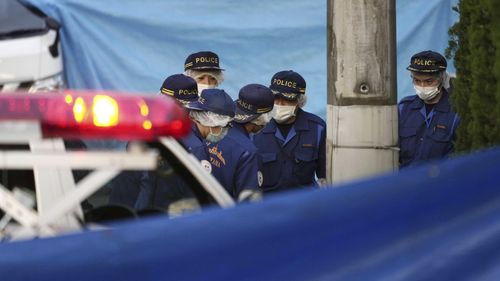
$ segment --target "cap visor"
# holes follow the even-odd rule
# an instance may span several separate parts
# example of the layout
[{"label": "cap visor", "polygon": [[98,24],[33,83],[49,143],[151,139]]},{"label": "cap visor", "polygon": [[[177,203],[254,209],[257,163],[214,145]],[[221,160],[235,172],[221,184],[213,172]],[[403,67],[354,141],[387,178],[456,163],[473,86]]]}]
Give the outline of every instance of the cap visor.
[{"label": "cap visor", "polygon": [[261,114],[254,114],[246,112],[237,107],[235,111],[234,121],[238,123],[246,123],[251,121],[259,116]]},{"label": "cap visor", "polygon": [[198,67],[193,67],[189,69],[196,70],[218,70],[222,71],[226,70],[218,67],[210,66],[200,66]]},{"label": "cap visor", "polygon": [[184,107],[187,107],[188,106],[190,102],[193,102],[191,101],[184,100],[180,99],[177,99],[177,101],[181,103]]},{"label": "cap visor", "polygon": [[272,92],[274,93],[276,99],[276,97],[279,97],[285,99],[285,100],[294,101],[298,99],[298,95],[300,94],[292,93],[284,93],[277,91],[273,90]]},{"label": "cap visor", "polygon": [[406,69],[413,72],[422,73],[433,73],[441,71],[441,69],[420,69],[414,68],[410,66],[409,65]]},{"label": "cap visor", "polygon": [[192,101],[194,102],[189,102],[184,105],[187,109],[195,110],[199,111],[203,111],[204,110],[201,106],[201,104],[197,101]]}]

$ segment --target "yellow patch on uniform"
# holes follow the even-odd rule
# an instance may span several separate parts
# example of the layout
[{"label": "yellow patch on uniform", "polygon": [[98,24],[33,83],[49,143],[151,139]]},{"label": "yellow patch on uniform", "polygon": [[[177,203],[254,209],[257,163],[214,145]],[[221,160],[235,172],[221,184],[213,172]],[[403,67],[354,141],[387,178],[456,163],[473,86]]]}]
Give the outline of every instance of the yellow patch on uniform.
[{"label": "yellow patch on uniform", "polygon": [[213,155],[219,159],[225,166],[226,164],[226,162],[221,151],[219,151],[217,146],[215,146],[213,147],[208,149],[209,153]]},{"label": "yellow patch on uniform", "polygon": [[446,129],[446,126],[445,125],[441,125],[439,124],[435,126],[439,129]]}]

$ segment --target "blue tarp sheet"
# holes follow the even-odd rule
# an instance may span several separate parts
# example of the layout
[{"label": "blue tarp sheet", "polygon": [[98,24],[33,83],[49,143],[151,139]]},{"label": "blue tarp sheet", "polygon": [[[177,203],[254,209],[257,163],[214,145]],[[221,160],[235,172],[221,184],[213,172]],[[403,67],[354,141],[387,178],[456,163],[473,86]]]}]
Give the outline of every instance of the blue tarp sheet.
[{"label": "blue tarp sheet", "polygon": [[500,281],[500,191],[498,177],[500,169],[500,147],[494,149],[445,162],[435,163],[364,181],[324,190],[305,190],[268,198],[260,204],[243,205],[227,210],[210,210],[204,213],[171,220],[159,218],[119,225],[112,229],[69,236],[0,245],[0,280],[269,280],[451,280]]},{"label": "blue tarp sheet", "polygon": [[[458,19],[458,14],[451,9],[458,4],[458,0],[431,0],[425,1],[403,0],[397,0],[397,6],[396,12],[397,16],[397,65],[398,101],[403,97],[414,94],[412,83],[406,68],[409,64],[411,56],[416,53],[425,50],[433,50],[439,52],[444,55],[450,39],[448,35],[448,30]],[[454,76],[455,70],[452,60],[448,60],[448,72]]]},{"label": "blue tarp sheet", "polygon": [[[326,0],[303,1],[299,0],[250,1],[160,0],[23,0],[33,4],[62,23],[62,44],[64,55],[65,72],[70,88],[114,89],[132,91],[157,92],[164,78],[172,74],[182,72],[184,61],[188,54],[202,50],[212,50],[220,55],[222,67],[226,69],[226,81],[221,85],[234,99],[242,86],[251,83],[269,84],[270,79],[275,72],[286,69],[292,69],[302,74],[307,82],[308,104],[305,109],[326,118]],[[448,41],[447,29],[458,17],[451,9],[459,0],[431,0],[427,1],[397,0],[398,90],[398,99],[413,93],[409,77],[405,69],[412,54],[421,50],[432,49],[443,52]]]}]

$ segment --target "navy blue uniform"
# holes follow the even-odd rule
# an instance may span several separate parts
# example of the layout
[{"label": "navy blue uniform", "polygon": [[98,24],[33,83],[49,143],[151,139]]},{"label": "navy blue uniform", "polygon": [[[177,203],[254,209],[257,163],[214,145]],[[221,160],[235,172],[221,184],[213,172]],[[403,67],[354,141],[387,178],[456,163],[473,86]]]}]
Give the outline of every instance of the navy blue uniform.
[{"label": "navy blue uniform", "polygon": [[[140,209],[153,207],[166,208],[171,203],[184,198],[190,198],[194,196],[191,190],[183,180],[179,177],[174,175],[167,178],[159,176],[153,171],[146,171],[140,174],[140,179],[135,179],[134,181],[136,185],[139,181],[140,191],[136,197],[135,208]],[[208,159],[206,151],[203,147],[204,147],[203,139],[196,125],[193,123],[191,133],[181,140],[181,142],[190,153],[200,160]]]},{"label": "navy blue uniform", "polygon": [[326,164],[325,143],[326,125],[324,121],[316,115],[306,112],[299,108],[297,112],[296,119],[287,136],[283,136],[281,132],[278,128],[279,125],[273,120],[264,128],[262,132],[254,137],[254,143],[258,149],[262,159],[262,164],[263,182],[262,187],[263,191],[279,191],[304,186],[316,184],[315,175],[319,178],[326,178]]},{"label": "navy blue uniform", "polygon": [[124,171],[112,180],[112,188],[109,200],[109,203],[114,204],[122,204],[127,206],[133,208],[137,200],[140,191],[144,188],[144,184],[146,181],[147,175],[147,171]]},{"label": "navy blue uniform", "polygon": [[174,172],[166,163],[161,169],[163,172],[167,171],[166,176],[161,176],[155,171],[127,171],[123,172],[113,180],[113,186],[109,202],[115,204],[123,204],[132,208],[141,209],[154,207],[166,209],[170,203],[174,202],[181,199],[195,197],[187,184],[178,176]]},{"label": "navy blue uniform", "polygon": [[[181,142],[184,146],[189,152],[193,152],[193,149],[204,145],[204,140],[196,125],[197,124],[192,124],[191,132],[188,135],[181,139]],[[204,159],[207,157],[201,157]]]},{"label": "navy blue uniform", "polygon": [[178,176],[174,174],[167,176],[162,176],[153,171],[144,171],[140,181],[140,191],[137,197],[137,200],[134,207],[139,210],[154,207],[163,209],[167,209],[170,204],[181,199],[192,198],[195,196],[185,182]]},{"label": "navy blue uniform", "polygon": [[399,143],[400,149],[399,160],[400,168],[428,160],[446,157],[449,153],[453,151],[453,141],[455,138],[456,129],[460,121],[458,114],[452,111],[449,99],[449,94],[442,88],[443,94],[438,103],[433,106],[432,110],[428,113],[424,102],[415,95],[406,97],[399,102]]},{"label": "navy blue uniform", "polygon": [[207,151],[209,155],[210,161],[212,168],[212,174],[234,199],[237,199],[243,189],[250,189],[257,190],[259,186],[258,182],[259,160],[256,148],[251,141],[242,125],[234,123],[232,128],[230,128],[227,134],[223,139],[216,143],[205,141]]}]

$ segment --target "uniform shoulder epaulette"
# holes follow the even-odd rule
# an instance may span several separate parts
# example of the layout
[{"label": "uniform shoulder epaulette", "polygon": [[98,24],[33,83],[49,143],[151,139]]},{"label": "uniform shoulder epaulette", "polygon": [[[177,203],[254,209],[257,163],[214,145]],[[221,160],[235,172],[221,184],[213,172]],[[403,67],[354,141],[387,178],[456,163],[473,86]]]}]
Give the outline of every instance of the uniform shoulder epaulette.
[{"label": "uniform shoulder epaulette", "polygon": [[323,126],[324,127],[326,127],[326,123],[323,119],[316,115],[308,112],[304,112],[308,114],[307,115],[308,120],[319,124]]},{"label": "uniform shoulder epaulette", "polygon": [[402,99],[401,100],[399,103],[399,104],[404,103],[412,102],[417,96],[418,95],[410,95],[412,96],[407,96]]}]

